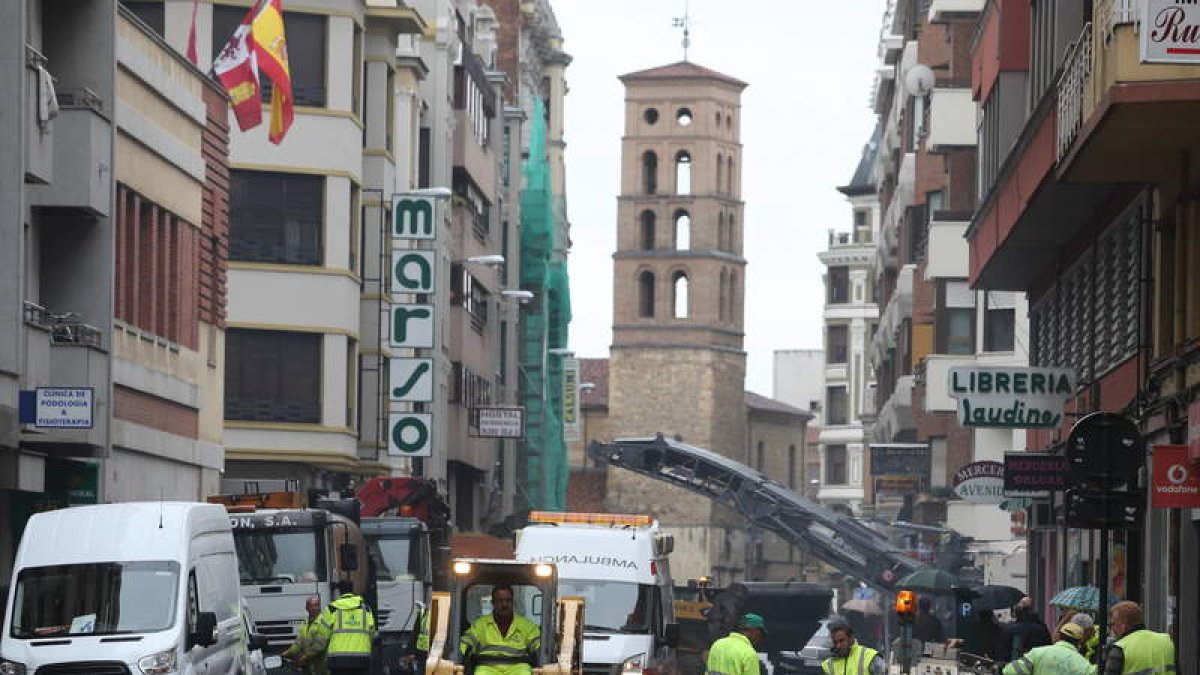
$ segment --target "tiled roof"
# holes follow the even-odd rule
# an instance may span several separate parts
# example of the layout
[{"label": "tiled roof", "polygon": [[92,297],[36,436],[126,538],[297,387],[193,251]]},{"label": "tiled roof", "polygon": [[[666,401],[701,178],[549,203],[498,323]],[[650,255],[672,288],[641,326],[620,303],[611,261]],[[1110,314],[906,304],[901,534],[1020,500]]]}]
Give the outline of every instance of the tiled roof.
[{"label": "tiled roof", "polygon": [[689,61],[681,61],[676,63],[634,72],[623,75],[618,78],[623,82],[630,80],[659,79],[684,79],[689,78],[714,79],[729,83],[741,88],[748,86],[746,82],[698,65]]},{"label": "tiled roof", "polygon": [[610,361],[606,358],[581,358],[580,363],[580,384],[591,383],[594,387],[581,390],[580,405],[585,408],[592,407],[607,407],[608,403],[609,383],[609,373],[608,366]]},{"label": "tiled roof", "polygon": [[810,419],[814,416],[809,412],[777,400],[773,399],[749,391],[745,391],[745,403],[748,409],[760,411],[782,413]]}]

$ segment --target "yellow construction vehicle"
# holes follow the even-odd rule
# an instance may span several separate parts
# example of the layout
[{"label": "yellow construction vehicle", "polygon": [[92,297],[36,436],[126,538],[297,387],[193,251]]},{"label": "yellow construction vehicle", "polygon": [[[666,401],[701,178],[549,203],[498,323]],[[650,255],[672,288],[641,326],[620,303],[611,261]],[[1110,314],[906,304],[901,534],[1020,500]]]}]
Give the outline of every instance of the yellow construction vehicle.
[{"label": "yellow construction vehicle", "polygon": [[530,656],[532,675],[582,675],[582,649],[584,618],[584,600],[580,597],[557,597],[557,568],[552,563],[524,563],[511,560],[467,559],[462,558],[451,561],[451,591],[434,592],[429,610],[429,646],[424,675],[472,675],[472,665],[463,656],[460,646],[462,637],[474,621],[491,610],[492,589],[497,586],[510,586],[513,591],[514,612],[537,624],[541,633],[540,649]]}]

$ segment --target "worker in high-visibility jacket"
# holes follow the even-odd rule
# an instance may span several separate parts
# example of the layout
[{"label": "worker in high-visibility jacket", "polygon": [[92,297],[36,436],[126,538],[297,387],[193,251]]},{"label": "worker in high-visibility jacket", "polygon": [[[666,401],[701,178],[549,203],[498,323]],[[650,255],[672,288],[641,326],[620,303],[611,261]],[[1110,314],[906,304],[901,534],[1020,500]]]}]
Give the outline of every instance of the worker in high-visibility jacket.
[{"label": "worker in high-visibility jacket", "polygon": [[339,598],[327,606],[320,619],[322,633],[326,639],[326,665],[331,675],[366,675],[370,670],[373,640],[376,628],[375,617],[362,598],[354,593],[351,582],[343,581],[338,584]]},{"label": "worker in high-visibility jacket", "polygon": [[762,644],[766,634],[765,622],[759,614],[748,613],[741,616],[735,629],[726,636],[715,641],[710,648],[706,663],[706,675],[759,675],[760,671],[757,649]]},{"label": "worker in high-visibility jacket", "polygon": [[282,658],[293,661],[301,668],[304,675],[326,675],[325,658],[327,639],[323,632],[319,619],[321,612],[321,602],[319,596],[312,596],[306,599],[306,611],[309,619],[299,626],[297,640],[281,654]]},{"label": "worker in high-visibility jacket", "polygon": [[1031,649],[1015,661],[1006,665],[1003,670],[1003,675],[1089,675],[1095,671],[1095,667],[1091,665],[1081,653],[1081,649],[1086,639],[1085,630],[1077,624],[1069,622],[1061,626],[1052,645],[1042,646]]},{"label": "worker in high-visibility jacket", "polygon": [[1103,674],[1108,675],[1112,674],[1121,675],[1151,673],[1155,674],[1176,672],[1175,647],[1169,635],[1149,630],[1144,623],[1144,612],[1136,602],[1122,601],[1111,607],[1109,624],[1113,635],[1118,639],[1107,652]]},{"label": "worker in high-visibility jacket", "polygon": [[528,619],[514,613],[513,588],[507,585],[497,585],[491,590],[492,614],[479,617],[474,621],[460,640],[459,649],[465,663],[473,666],[475,675],[531,675],[533,665],[537,665],[541,644],[540,626]]},{"label": "worker in high-visibility jacket", "polygon": [[886,675],[888,667],[882,655],[876,650],[861,644],[855,639],[853,629],[846,623],[832,623],[829,628],[832,643],[831,652],[832,656],[822,662],[822,670],[825,675]]}]

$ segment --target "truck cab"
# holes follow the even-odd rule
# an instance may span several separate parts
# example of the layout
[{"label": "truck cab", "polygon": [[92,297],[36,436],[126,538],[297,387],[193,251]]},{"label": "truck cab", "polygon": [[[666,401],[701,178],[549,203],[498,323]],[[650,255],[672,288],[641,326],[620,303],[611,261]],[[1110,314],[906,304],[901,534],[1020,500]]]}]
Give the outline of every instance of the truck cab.
[{"label": "truck cab", "polygon": [[403,662],[405,656],[415,651],[416,632],[419,626],[421,609],[427,605],[432,588],[430,564],[430,541],[428,529],[422,520],[412,517],[383,517],[362,518],[360,525],[367,552],[368,576],[374,582],[368,584],[367,603],[375,609],[379,638],[379,660],[395,669]]},{"label": "truck cab", "polygon": [[657,521],[647,515],[532,512],[529,525],[517,532],[516,557],[521,561],[554,563],[558,569],[558,595],[584,597],[588,613],[584,628],[583,667],[587,675],[656,675],[661,669],[674,667],[679,630],[674,617],[673,586],[667,557],[673,549],[673,537],[660,532]]},{"label": "truck cab", "polygon": [[540,648],[531,665],[533,675],[582,675],[581,647],[584,600],[578,597],[561,597],[558,593],[558,580],[555,565],[546,563],[525,563],[509,560],[460,558],[452,561],[451,591],[434,591],[431,602],[429,626],[430,644],[425,671],[425,675],[471,675],[472,664],[465,660],[459,647],[462,637],[476,619],[491,612],[492,589],[499,585],[511,586],[514,597],[514,612],[539,625],[541,635]]}]

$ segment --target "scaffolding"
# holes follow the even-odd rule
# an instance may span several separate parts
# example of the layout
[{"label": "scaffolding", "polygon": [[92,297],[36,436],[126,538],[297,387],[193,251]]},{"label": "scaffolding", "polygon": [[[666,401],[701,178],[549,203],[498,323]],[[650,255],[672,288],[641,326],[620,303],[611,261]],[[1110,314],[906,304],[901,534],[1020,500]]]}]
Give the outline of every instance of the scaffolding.
[{"label": "scaffolding", "polygon": [[568,465],[561,415],[563,398],[562,351],[566,349],[571,311],[566,259],[567,237],[563,195],[553,195],[546,149],[546,116],[544,103],[538,98],[533,115],[528,158],[523,168],[525,186],[521,194],[520,282],[522,289],[533,292],[533,299],[521,306],[519,355],[520,373],[520,394],[526,417],[525,434],[518,451],[518,497],[529,510],[564,511],[565,507]]}]

